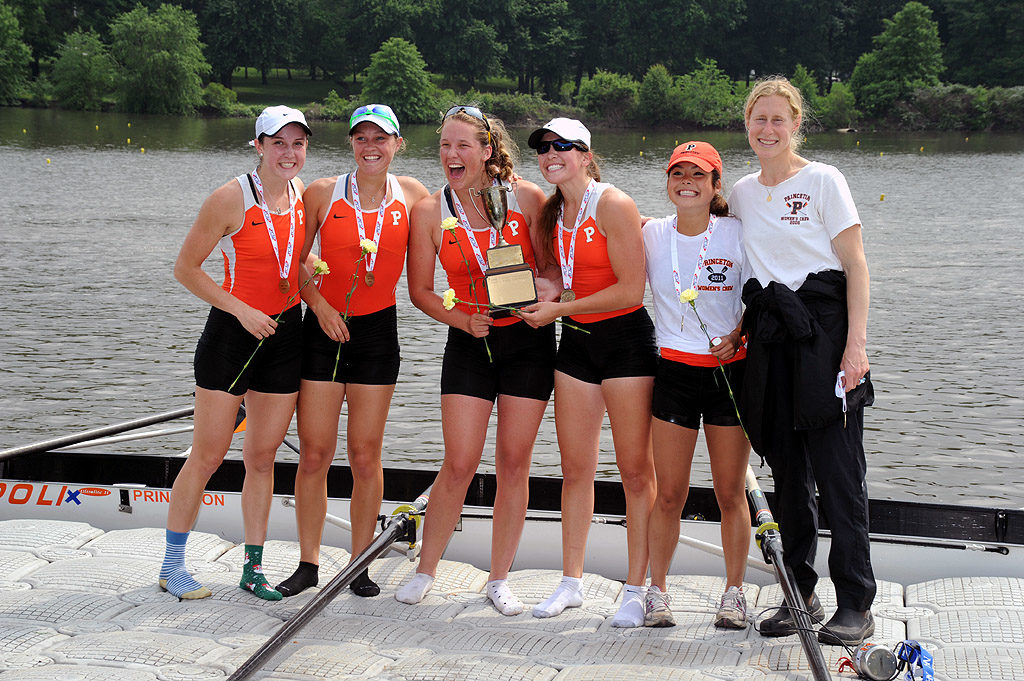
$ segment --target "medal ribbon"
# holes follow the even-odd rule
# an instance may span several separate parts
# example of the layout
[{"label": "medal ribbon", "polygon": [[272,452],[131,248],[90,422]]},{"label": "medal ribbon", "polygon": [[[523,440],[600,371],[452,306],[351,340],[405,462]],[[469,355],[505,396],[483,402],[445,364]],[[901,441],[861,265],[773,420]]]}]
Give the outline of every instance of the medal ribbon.
[{"label": "medal ribbon", "polygon": [[559,256],[563,285],[563,290],[571,290],[574,273],[574,259],[576,240],[578,230],[582,223],[590,199],[596,188],[596,181],[591,179],[583,196],[580,207],[575,220],[570,241],[568,257],[566,255],[562,236],[564,215],[564,201],[560,206],[556,226],[556,232],[558,236]]},{"label": "medal ribbon", "polygon": [[[356,173],[353,172],[350,176],[351,191],[355,210],[358,234],[360,241],[366,238],[363,214],[360,203],[359,194],[356,178]],[[378,247],[378,252],[384,218],[388,179],[386,178],[385,182],[384,195],[381,197],[373,239],[374,244]],[[366,266],[367,273],[372,272],[374,268],[377,256],[377,252],[369,254],[369,260]]]},{"label": "medal ribbon", "polygon": [[[715,216],[711,216],[697,259],[691,282],[691,288],[697,292],[699,274],[708,251],[710,239],[715,225],[717,221]],[[674,216],[672,223],[673,242],[671,247],[672,267],[675,289],[678,301],[681,297],[682,291],[678,252],[676,244],[678,237],[677,224],[678,216]],[[680,300],[681,317],[687,305]]]},{"label": "medal ribbon", "polygon": [[[482,273],[486,273],[487,268],[486,261],[482,253],[474,235],[467,216],[463,208],[456,192],[452,189],[451,194],[454,205],[458,213],[459,222],[463,229],[472,248],[475,257]],[[489,239],[489,248],[493,248],[497,242],[497,235],[493,227],[488,227]]]},{"label": "medal ribbon", "polygon": [[288,241],[283,266],[281,262],[278,244],[274,227],[270,212],[263,195],[263,187],[256,168],[250,175],[256,188],[270,241],[279,270],[280,278],[287,280],[290,269],[294,250],[295,224],[295,201],[293,197],[293,190],[291,182],[287,183],[289,203],[290,225]]}]

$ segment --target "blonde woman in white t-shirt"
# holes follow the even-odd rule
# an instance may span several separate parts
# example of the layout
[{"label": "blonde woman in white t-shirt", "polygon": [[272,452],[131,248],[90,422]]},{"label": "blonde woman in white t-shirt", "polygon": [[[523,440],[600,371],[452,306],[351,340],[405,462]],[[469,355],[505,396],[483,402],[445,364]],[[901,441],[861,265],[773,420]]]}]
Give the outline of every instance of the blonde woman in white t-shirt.
[{"label": "blonde woman in white t-shirt", "polygon": [[[839,169],[805,159],[797,153],[804,107],[799,90],[784,78],[773,77],[756,84],[744,104],[749,146],[757,155],[761,170],[738,180],[728,200],[743,226],[743,241],[751,276],[743,291],[748,355],[741,411],[753,448],[771,465],[776,497],[773,510],[781,528],[785,561],[814,620],[825,616],[814,590],[819,578],[814,567],[818,528],[818,496],[832,536],[828,565],[838,607],[819,637],[821,643],[856,647],[875,632],[870,607],[877,592],[869,552],[866,468],[863,444],[863,408],[874,401],[865,344],[869,297],[869,277],[862,240],[861,222],[846,181]],[[758,624],[763,636],[781,636],[796,633],[794,618],[784,607]]]},{"label": "blonde woman in white t-shirt", "polygon": [[[746,604],[742,588],[746,557],[750,540],[750,521],[744,483],[750,448],[730,392],[741,389],[745,353],[740,332],[742,309],[740,297],[745,270],[739,221],[729,215],[729,207],[721,193],[722,161],[714,146],[697,140],[677,146],[666,167],[668,196],[676,208],[676,215],[646,222],[643,231],[648,277],[654,302],[656,336],[659,353],[652,408],[652,436],[658,493],[648,526],[651,581],[645,600],[645,626],[674,626],[666,580],[679,534],[680,517],[686,500],[696,440],[703,420],[715,492],[722,514],[721,528],[727,583],[714,624],[719,627],[742,628],[747,627]],[[692,306],[681,300],[690,290],[698,292]]]}]

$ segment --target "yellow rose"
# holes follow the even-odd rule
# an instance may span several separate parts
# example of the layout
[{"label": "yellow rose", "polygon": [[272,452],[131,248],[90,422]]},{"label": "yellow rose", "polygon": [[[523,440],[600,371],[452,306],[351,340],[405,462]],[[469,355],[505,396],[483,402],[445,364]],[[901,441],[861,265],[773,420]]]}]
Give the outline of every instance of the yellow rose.
[{"label": "yellow rose", "polygon": [[453,216],[444,219],[441,223],[441,228],[446,231],[454,231],[458,224],[458,220]]},{"label": "yellow rose", "polygon": [[314,268],[313,272],[314,276],[330,274],[330,271],[328,265],[325,261],[318,259],[314,260]]},{"label": "yellow rose", "polygon": [[450,310],[454,308],[456,299],[456,294],[453,288],[449,288],[443,295],[443,305],[446,310]]},{"label": "yellow rose", "polygon": [[361,249],[364,254],[372,254],[377,252],[377,246],[372,240],[368,239],[361,239],[359,243]]},{"label": "yellow rose", "polygon": [[696,290],[692,288],[688,288],[681,293],[680,297],[680,301],[684,303],[691,303],[697,298],[698,294]]}]

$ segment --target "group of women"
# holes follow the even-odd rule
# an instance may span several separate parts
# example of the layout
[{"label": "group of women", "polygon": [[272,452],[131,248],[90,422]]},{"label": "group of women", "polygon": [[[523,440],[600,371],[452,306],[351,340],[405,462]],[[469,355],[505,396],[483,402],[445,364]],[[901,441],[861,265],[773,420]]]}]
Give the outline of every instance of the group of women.
[{"label": "group of women", "polygon": [[[300,112],[282,107],[267,108],[255,125],[259,167],[218,189],[205,203],[179,255],[175,276],[213,308],[196,353],[196,426],[192,453],[173,487],[161,586],[183,599],[210,595],[184,568],[184,546],[205,484],[227,451],[242,395],[250,418],[243,448],[246,559],[241,587],[275,600],[316,584],[328,469],[333,458],[342,403],[348,402],[347,450],[353,474],[353,556],[370,543],[382,496],[381,442],[400,363],[394,293],[407,254],[409,297],[418,309],[449,326],[440,383],[444,460],[432,489],[416,574],[394,594],[403,603],[419,603],[431,589],[437,567],[460,515],[462,502],[483,454],[489,419],[497,407],[495,462],[497,482],[487,597],[502,615],[517,615],[525,609],[506,581],[524,526],[533,443],[552,390],[562,473],[562,581],[531,613],[546,618],[583,603],[582,580],[602,421],[607,412],[626,501],[627,579],[613,626],[672,625],[667,579],[702,418],[722,521],[727,586],[714,624],[725,627],[748,626],[742,579],[750,534],[743,484],[750,448],[743,425],[775,474],[786,556],[811,611],[821,608],[815,598],[816,482],[836,538],[829,563],[840,606],[830,625],[845,642],[869,635],[874,583],[868,558],[861,413],[871,394],[865,348],[868,280],[857,213],[841,173],[797,155],[803,109],[799,92],[783,78],[758,83],[747,100],[744,120],[762,170],[739,181],[725,203],[720,154],[698,140],[676,147],[666,167],[667,193],[677,213],[659,220],[644,220],[630,196],[602,181],[587,128],[576,119],[556,118],[532,132],[529,141],[552,195],[516,174],[516,148],[501,122],[470,105],[446,111],[438,132],[445,185],[432,195],[414,178],[392,176],[388,167],[403,144],[398,120],[387,105],[360,106],[349,121],[356,171],[315,181],[304,192],[298,179],[310,131]],[[297,404],[301,455],[295,488],[301,559],[295,573],[273,590],[260,568],[272,487],[273,459]],[[538,301],[508,316],[492,315],[483,281],[487,250],[499,241],[478,190],[499,185],[509,189],[508,218],[500,236],[519,247],[537,277]],[[224,256],[225,281],[218,287],[200,266],[218,243]],[[792,617],[784,610],[760,624],[766,636],[793,633]],[[365,570],[351,587],[360,596],[380,591]],[[454,295],[434,291],[434,272],[439,261]],[[656,324],[642,305],[646,282],[652,287]],[[553,321],[566,319],[557,348]],[[816,401],[824,383],[832,401]],[[300,322],[299,298],[308,304]]]}]

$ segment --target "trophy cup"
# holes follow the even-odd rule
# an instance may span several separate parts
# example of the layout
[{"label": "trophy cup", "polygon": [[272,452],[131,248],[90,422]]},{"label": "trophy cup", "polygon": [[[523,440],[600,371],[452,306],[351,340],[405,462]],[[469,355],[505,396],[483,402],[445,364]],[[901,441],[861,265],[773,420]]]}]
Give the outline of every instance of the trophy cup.
[{"label": "trophy cup", "polygon": [[[513,191],[509,186],[495,185],[478,191],[471,189],[471,193],[480,197],[484,205],[485,213],[480,213],[497,231],[498,239],[496,245],[486,251],[487,269],[485,276],[485,284],[490,302],[495,305],[517,308],[537,302],[537,295],[533,271],[530,265],[525,262],[521,245],[506,243],[502,232],[506,222],[508,201],[506,193]],[[501,309],[491,310],[491,317],[498,318],[510,316],[510,311]]]}]

